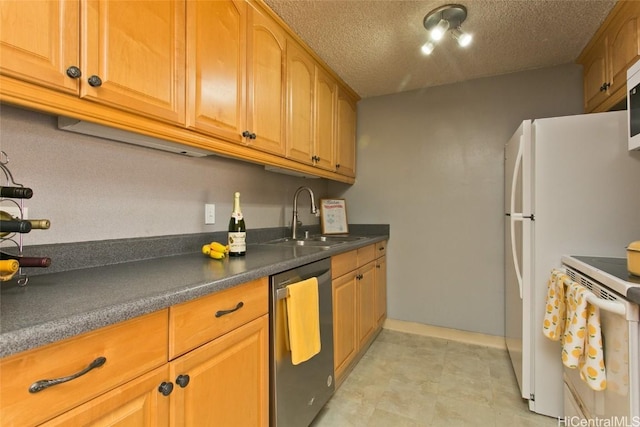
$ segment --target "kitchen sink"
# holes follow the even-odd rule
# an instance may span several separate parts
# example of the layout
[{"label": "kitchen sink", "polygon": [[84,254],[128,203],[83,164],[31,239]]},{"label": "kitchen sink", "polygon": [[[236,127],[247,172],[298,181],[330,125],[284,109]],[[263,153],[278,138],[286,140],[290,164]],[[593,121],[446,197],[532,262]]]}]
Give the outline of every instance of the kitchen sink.
[{"label": "kitchen sink", "polygon": [[266,242],[264,244],[283,246],[303,246],[324,249],[328,249],[338,245],[363,239],[366,237],[358,236],[335,236],[315,235],[313,236],[293,239],[289,237],[282,238]]}]

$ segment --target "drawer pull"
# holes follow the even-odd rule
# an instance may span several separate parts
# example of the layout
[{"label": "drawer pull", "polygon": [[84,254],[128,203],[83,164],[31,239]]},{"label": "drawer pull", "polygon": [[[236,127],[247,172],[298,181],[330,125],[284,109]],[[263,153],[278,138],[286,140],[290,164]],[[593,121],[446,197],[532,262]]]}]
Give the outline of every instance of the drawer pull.
[{"label": "drawer pull", "polygon": [[84,369],[72,375],[56,379],[46,380],[41,380],[34,383],[29,387],[29,393],[36,393],[45,389],[52,386],[70,381],[75,379],[87,373],[93,369],[100,367],[106,363],[106,357],[98,357],[93,361]]},{"label": "drawer pull", "polygon": [[218,318],[223,316],[234,312],[238,310],[244,306],[244,304],[242,301],[238,303],[235,308],[227,310],[220,310],[216,312],[215,317]]}]

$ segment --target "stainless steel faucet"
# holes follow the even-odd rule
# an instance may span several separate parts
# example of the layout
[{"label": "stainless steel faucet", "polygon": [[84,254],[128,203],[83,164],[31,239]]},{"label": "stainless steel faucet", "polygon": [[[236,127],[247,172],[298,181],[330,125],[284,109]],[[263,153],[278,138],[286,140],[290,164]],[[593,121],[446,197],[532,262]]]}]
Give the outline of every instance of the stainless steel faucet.
[{"label": "stainless steel faucet", "polygon": [[315,199],[313,191],[308,187],[301,187],[297,189],[294,195],[293,204],[292,230],[292,239],[297,239],[297,230],[298,226],[303,224],[298,220],[297,205],[297,200],[300,193],[305,190],[309,193],[311,201],[311,213],[316,215],[317,211],[314,198]]}]

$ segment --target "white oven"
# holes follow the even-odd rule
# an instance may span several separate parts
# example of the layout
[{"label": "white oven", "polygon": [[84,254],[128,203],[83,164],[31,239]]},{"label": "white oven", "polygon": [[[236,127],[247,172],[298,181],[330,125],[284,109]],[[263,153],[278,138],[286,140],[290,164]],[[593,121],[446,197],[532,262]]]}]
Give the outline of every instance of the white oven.
[{"label": "white oven", "polygon": [[[563,368],[565,425],[640,425],[640,390],[639,331],[638,327],[639,315],[639,305],[627,299],[628,289],[640,286],[640,278],[635,278],[626,271],[626,259],[619,258],[581,257],[562,257],[565,270],[570,279],[591,291],[588,302],[599,307],[602,338],[607,381],[607,387],[601,391],[594,391],[580,377],[579,369]],[[579,420],[590,420],[593,424],[576,424]]]}]

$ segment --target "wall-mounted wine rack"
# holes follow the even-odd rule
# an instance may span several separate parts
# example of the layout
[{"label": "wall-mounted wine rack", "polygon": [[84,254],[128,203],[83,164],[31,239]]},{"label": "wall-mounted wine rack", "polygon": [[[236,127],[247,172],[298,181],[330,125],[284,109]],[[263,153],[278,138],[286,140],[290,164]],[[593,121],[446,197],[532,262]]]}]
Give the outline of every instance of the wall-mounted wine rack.
[{"label": "wall-mounted wine rack", "polygon": [[[9,195],[4,194],[0,195],[0,210],[5,218],[17,221],[24,221],[24,200],[31,197],[32,191],[21,184],[16,182],[8,166],[9,160],[7,155],[4,151],[0,151],[0,169],[4,176],[0,175],[0,187],[3,193],[6,188],[12,191],[7,191]],[[0,230],[0,248],[4,259],[6,254],[17,257],[20,261],[20,266],[16,272],[5,274],[0,274],[0,281],[8,281],[15,278],[19,286],[26,286],[29,280],[28,276],[25,272],[21,261],[24,259],[23,254],[23,233],[19,232],[7,231]],[[6,212],[7,207],[12,207],[11,211],[18,211],[17,216]],[[39,258],[41,259],[51,261],[47,258]]]}]

